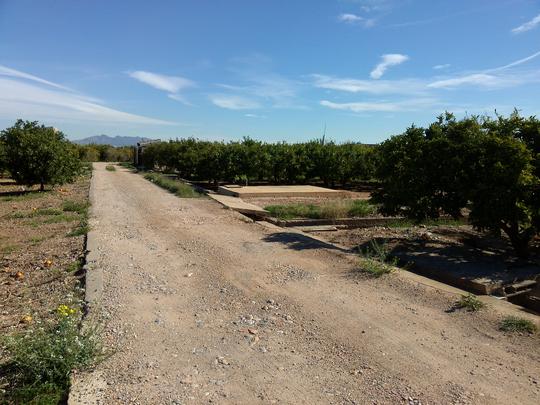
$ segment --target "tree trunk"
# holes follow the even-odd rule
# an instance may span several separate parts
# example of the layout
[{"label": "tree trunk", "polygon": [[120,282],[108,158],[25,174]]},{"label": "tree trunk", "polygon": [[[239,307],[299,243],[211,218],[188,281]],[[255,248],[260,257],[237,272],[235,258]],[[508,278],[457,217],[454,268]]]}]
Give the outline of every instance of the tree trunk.
[{"label": "tree trunk", "polygon": [[502,226],[503,231],[507,234],[510,240],[512,246],[516,254],[520,258],[527,259],[529,256],[529,245],[534,236],[535,232],[533,227],[530,227],[520,232],[517,223],[516,224],[506,225]]}]

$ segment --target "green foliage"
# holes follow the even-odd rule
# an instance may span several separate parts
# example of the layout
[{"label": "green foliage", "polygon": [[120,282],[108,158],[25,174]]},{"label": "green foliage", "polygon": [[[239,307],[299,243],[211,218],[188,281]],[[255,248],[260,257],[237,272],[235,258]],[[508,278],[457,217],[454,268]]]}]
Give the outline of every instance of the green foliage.
[{"label": "green foliage", "polygon": [[334,201],[323,203],[319,205],[311,204],[271,205],[264,208],[271,213],[271,215],[280,219],[306,218],[317,219],[333,219],[344,218],[361,217],[373,214],[377,211],[377,207],[364,200],[343,200],[339,201]]},{"label": "green foliage", "polygon": [[376,155],[373,147],[355,143],[338,144],[317,140],[305,143],[291,144],[283,142],[269,144],[245,138],[240,142],[210,142],[190,138],[173,141],[153,143],[144,148],[143,159],[147,169],[159,168],[165,171],[176,171],[182,179],[232,183],[236,181],[243,183],[255,181],[269,181],[277,184],[286,183],[291,184],[309,181],[322,181],[328,185],[337,183],[348,184],[353,180],[371,179],[373,177]]},{"label": "green foliage", "polygon": [[462,295],[459,300],[455,302],[454,307],[460,309],[466,309],[467,311],[474,312],[478,311],[484,308],[485,304],[481,301],[473,294],[470,293],[466,295]]},{"label": "green foliage", "polygon": [[53,321],[42,324],[38,324],[24,332],[3,338],[2,342],[8,356],[2,368],[7,371],[9,388],[1,399],[11,403],[56,404],[66,398],[70,383],[70,375],[73,370],[80,370],[90,367],[104,355],[100,343],[97,338],[98,334],[95,327],[88,327],[83,330],[79,330],[80,310],[62,304],[57,311],[57,318]]},{"label": "green foliage", "polygon": [[89,202],[78,202],[70,200],[65,200],[67,201],[64,201],[62,206],[62,210],[66,212],[75,212],[79,214],[83,214],[86,215],[89,206]]},{"label": "green foliage", "polygon": [[366,248],[362,253],[363,257],[360,264],[361,270],[377,278],[394,271],[398,263],[398,258],[390,256],[390,252],[386,243],[379,243],[375,240],[372,240],[369,247]]},{"label": "green foliage", "polygon": [[469,222],[478,229],[506,233],[518,256],[527,257],[529,243],[540,230],[540,186],[538,149],[540,141],[540,122],[533,117],[526,119],[515,113],[507,118],[498,116],[496,120],[485,117],[468,117],[458,121],[451,113],[440,117],[426,129],[411,127],[404,134],[392,137],[380,146],[377,174],[382,183],[382,189],[376,193],[373,199],[381,204],[381,211],[386,214],[403,214],[418,221],[447,214],[457,219],[461,216],[462,208],[470,208]]},{"label": "green foliage", "polygon": [[537,326],[532,321],[525,319],[513,316],[506,316],[501,322],[499,326],[500,330],[507,332],[533,333],[537,331]]},{"label": "green foliage", "polygon": [[45,184],[54,185],[73,181],[80,170],[80,163],[75,145],[66,140],[62,133],[51,127],[46,127],[35,122],[18,120],[13,127],[1,131],[1,141],[4,145],[6,166],[11,175],[17,182],[28,185],[39,184],[43,191]]},{"label": "green foliage", "polygon": [[78,153],[80,159],[85,162],[132,162],[134,155],[134,148],[130,146],[114,147],[110,145],[92,144],[86,145],[77,145]]},{"label": "green foliage", "polygon": [[7,165],[5,147],[1,138],[0,139],[0,177],[5,173],[3,172],[7,169]]},{"label": "green foliage", "polygon": [[148,180],[163,188],[164,188],[180,197],[185,198],[198,198],[204,195],[200,193],[190,185],[180,181],[172,179],[164,175],[156,173],[147,173],[143,176]]},{"label": "green foliage", "polygon": [[107,171],[116,171],[116,170],[115,166],[111,165],[106,165],[106,167],[105,167]]}]

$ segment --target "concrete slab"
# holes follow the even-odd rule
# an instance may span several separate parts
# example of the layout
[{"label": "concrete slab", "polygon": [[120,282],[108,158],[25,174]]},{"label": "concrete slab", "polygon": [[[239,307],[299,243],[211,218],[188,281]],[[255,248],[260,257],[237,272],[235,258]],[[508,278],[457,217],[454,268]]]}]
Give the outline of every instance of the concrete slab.
[{"label": "concrete slab", "polygon": [[334,190],[321,187],[306,185],[293,185],[271,186],[242,186],[229,185],[225,186],[221,186],[217,189],[219,194],[242,198],[253,197],[329,197],[334,197],[334,198],[346,196],[350,193],[344,190]]},{"label": "concrete slab", "polygon": [[247,203],[239,198],[227,195],[215,194],[209,194],[208,196],[221,204],[226,207],[234,210],[243,214],[252,215],[256,215],[265,217],[269,215],[269,212],[260,207],[253,204]]}]

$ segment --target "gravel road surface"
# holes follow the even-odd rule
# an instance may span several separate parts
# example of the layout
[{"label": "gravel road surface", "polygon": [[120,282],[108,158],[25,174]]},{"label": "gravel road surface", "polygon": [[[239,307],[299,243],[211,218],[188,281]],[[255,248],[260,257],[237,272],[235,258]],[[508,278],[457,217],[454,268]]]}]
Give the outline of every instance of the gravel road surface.
[{"label": "gravel road surface", "polygon": [[308,404],[540,404],[540,390],[538,336],[506,335],[496,329],[497,313],[490,309],[482,313],[448,312],[456,296],[410,282],[396,274],[372,280],[358,272],[356,260],[349,253],[285,230],[270,230],[248,220],[208,199],[181,199],[161,189],[136,174],[120,168],[111,173],[98,163],[93,173],[94,215],[90,222],[98,237],[99,265],[104,270],[104,294],[99,316],[105,324],[104,341],[115,352],[93,373],[103,381],[102,388],[92,394],[97,403],[181,404],[186,403],[250,404],[259,403]]}]

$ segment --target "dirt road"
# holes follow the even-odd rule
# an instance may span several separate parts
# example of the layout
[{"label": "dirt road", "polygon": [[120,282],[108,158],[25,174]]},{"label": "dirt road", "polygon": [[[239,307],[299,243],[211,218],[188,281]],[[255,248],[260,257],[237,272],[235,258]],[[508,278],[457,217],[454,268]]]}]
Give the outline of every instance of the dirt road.
[{"label": "dirt road", "polygon": [[106,320],[105,339],[117,351],[95,371],[105,379],[106,385],[99,395],[102,403],[135,403],[148,404],[201,403],[240,404],[267,403],[308,404],[375,403],[379,404],[414,403],[534,404],[540,402],[538,337],[505,335],[496,329],[497,314],[491,310],[482,313],[446,312],[456,297],[412,283],[395,274],[374,281],[359,274],[349,255],[296,234],[269,230],[248,221],[208,199],[180,199],[126,170],[106,171],[104,164],[96,164],[93,178],[94,216],[91,223],[98,236],[99,260],[105,279],[101,316]]}]

